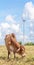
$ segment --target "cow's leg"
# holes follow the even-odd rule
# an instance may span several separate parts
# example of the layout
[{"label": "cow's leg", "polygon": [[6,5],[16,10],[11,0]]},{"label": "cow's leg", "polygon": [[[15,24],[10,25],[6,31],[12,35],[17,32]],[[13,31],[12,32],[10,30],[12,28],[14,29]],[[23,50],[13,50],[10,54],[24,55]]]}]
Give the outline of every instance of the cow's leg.
[{"label": "cow's leg", "polygon": [[14,59],[15,57],[15,51],[14,53]]},{"label": "cow's leg", "polygon": [[14,54],[14,59],[15,57],[15,52],[13,52]]},{"label": "cow's leg", "polygon": [[10,52],[8,50],[8,60],[9,58]]}]

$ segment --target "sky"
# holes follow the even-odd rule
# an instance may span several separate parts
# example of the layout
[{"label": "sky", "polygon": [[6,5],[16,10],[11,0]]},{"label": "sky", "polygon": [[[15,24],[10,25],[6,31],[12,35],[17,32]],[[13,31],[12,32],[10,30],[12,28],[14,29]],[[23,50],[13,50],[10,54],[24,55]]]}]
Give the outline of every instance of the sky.
[{"label": "sky", "polygon": [[[6,34],[9,34],[14,33],[16,37],[17,41],[22,41],[23,44],[27,42],[34,42],[34,0],[0,0],[0,45],[1,45],[5,44],[5,39],[4,41]],[[24,25],[24,37],[23,36],[23,23]],[[23,38],[24,39],[24,43],[23,40]],[[22,22],[25,21],[24,23]]]}]

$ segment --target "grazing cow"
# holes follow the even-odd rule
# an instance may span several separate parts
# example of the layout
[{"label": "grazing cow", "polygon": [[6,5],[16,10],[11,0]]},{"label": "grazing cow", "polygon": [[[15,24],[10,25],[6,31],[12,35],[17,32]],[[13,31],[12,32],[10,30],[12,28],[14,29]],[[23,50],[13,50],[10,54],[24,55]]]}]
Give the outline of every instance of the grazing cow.
[{"label": "grazing cow", "polygon": [[9,55],[11,51],[14,53],[14,57],[15,57],[15,53],[17,53],[23,56],[25,56],[23,54],[25,53],[25,49],[24,46],[19,44],[16,40],[15,34],[13,33],[11,34],[7,34],[5,37],[5,42],[8,52],[8,57],[9,59]]}]

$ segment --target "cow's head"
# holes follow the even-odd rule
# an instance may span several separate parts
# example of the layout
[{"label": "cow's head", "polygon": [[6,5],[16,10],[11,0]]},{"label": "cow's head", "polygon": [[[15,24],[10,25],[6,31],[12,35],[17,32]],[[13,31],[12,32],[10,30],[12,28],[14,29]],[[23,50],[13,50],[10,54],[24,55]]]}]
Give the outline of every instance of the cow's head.
[{"label": "cow's head", "polygon": [[25,47],[22,45],[21,44],[19,53],[23,58],[26,54],[25,53]]}]

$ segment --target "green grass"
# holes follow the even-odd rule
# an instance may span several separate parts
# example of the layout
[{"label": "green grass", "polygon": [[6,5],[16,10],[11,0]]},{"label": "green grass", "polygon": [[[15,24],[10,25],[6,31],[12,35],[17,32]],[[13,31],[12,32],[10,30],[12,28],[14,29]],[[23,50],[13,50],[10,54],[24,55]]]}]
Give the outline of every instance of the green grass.
[{"label": "green grass", "polygon": [[34,65],[34,46],[25,46],[25,51],[26,55],[23,59],[20,55],[16,54],[16,58],[14,60],[14,56],[12,52],[12,54],[10,54],[10,59],[8,61],[7,56],[7,50],[5,46],[0,46],[0,65]]}]

